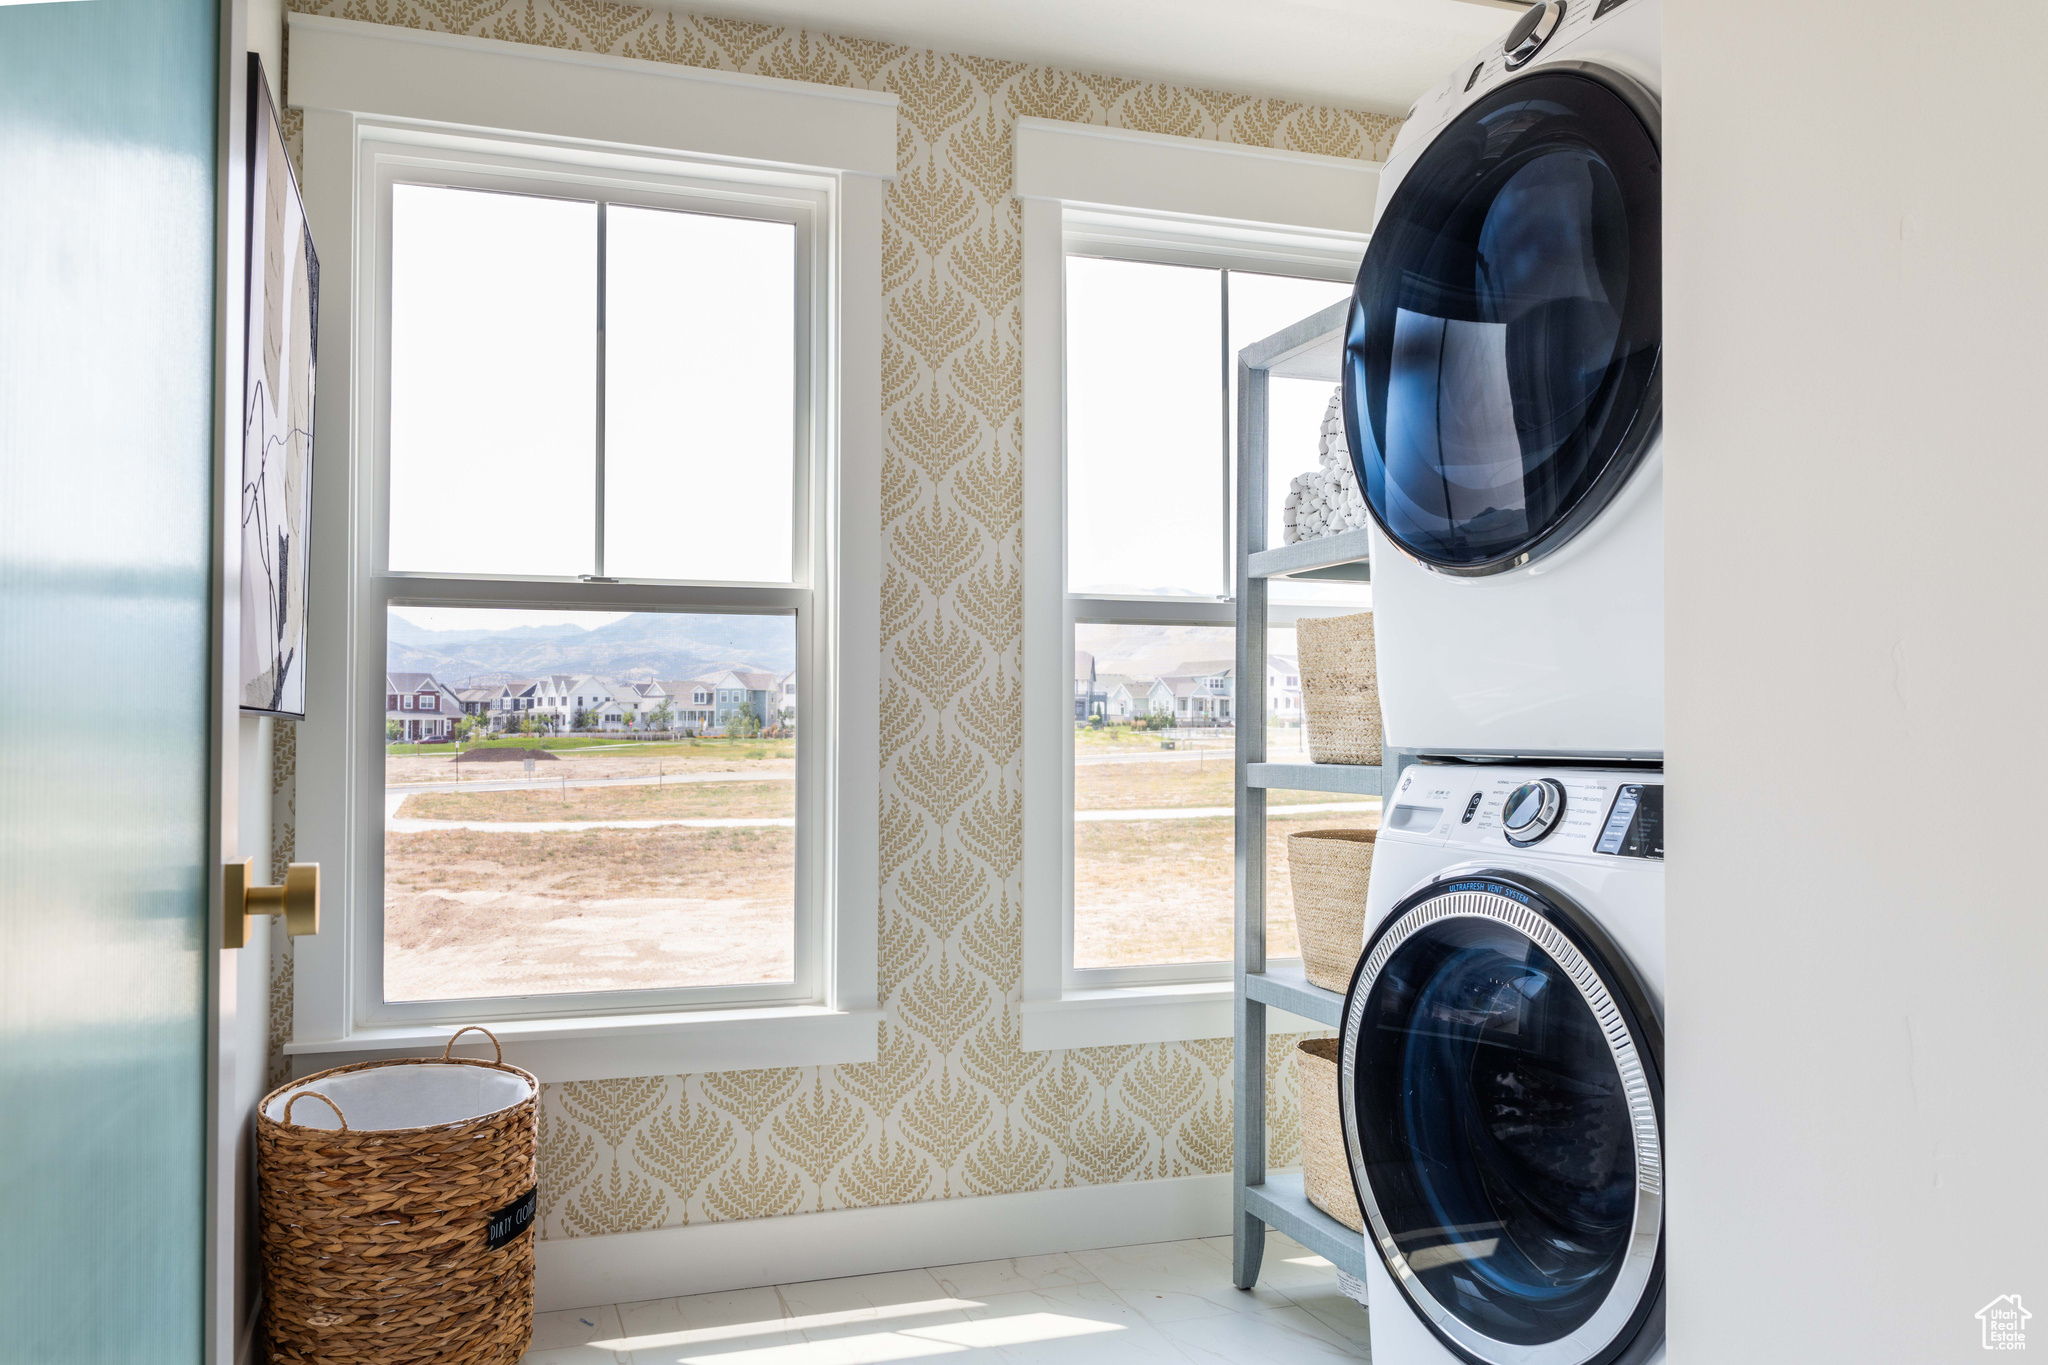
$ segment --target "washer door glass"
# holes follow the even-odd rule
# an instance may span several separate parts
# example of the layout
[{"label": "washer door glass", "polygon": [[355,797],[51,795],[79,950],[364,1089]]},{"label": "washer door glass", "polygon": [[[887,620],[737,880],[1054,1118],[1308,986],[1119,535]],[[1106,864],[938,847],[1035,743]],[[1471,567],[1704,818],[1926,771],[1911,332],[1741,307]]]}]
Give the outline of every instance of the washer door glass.
[{"label": "washer door glass", "polygon": [[1611,970],[1515,891],[1474,893],[1466,886],[1418,894],[1419,907],[1394,915],[1368,951],[1346,1015],[1346,1128],[1373,1235],[1392,1273],[1425,1321],[1470,1360],[1602,1360],[1639,1331],[1661,1280],[1661,1188],[1654,1062],[1636,1039],[1626,990],[1600,984]]},{"label": "washer door glass", "polygon": [[1343,373],[1345,419],[1360,486],[1381,529],[1411,555],[1438,569],[1473,575],[1515,567],[1562,544],[1592,519],[1625,481],[1656,430],[1661,329],[1660,155],[1645,118],[1609,84],[1576,70],[1546,70],[1511,82],[1475,103],[1439,134],[1402,180],[1375,228],[1353,295]]}]

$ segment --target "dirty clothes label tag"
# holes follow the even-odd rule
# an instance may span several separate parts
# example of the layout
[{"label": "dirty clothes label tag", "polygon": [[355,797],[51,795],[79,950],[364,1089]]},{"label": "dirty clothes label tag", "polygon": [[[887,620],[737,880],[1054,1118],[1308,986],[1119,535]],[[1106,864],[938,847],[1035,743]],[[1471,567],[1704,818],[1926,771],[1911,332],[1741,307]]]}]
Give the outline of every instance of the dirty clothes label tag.
[{"label": "dirty clothes label tag", "polygon": [[492,1215],[487,1230],[488,1249],[498,1249],[510,1243],[529,1228],[537,1209],[537,1186],[508,1206]]}]

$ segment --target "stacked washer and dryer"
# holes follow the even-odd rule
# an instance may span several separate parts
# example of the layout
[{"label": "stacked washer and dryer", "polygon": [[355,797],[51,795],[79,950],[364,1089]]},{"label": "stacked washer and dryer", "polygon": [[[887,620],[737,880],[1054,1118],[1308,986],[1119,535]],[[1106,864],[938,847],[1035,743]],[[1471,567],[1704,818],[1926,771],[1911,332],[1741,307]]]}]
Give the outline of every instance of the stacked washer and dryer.
[{"label": "stacked washer and dryer", "polygon": [[1663,1359],[1662,1013],[1664,961],[1659,0],[1550,0],[1416,105],[1383,172],[1379,211],[1346,328],[1343,406],[1359,483],[1373,516],[1374,607],[1388,748],[1419,754],[1386,798],[1367,906],[1365,948],[1343,1011],[1340,1102],[1354,1180],[1366,1215],[1373,1360],[1379,1365],[1642,1365]]}]

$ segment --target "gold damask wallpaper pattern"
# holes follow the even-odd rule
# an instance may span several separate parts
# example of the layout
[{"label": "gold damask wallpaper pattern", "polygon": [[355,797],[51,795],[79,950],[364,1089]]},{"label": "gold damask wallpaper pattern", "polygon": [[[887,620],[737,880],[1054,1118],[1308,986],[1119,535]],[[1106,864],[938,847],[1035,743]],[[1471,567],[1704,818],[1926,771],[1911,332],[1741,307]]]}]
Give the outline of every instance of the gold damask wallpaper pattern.
[{"label": "gold damask wallpaper pattern", "polygon": [[[542,1103],[542,1236],[568,1237],[808,1211],[1222,1172],[1231,1162],[1230,1040],[1026,1053],[1020,1039],[1021,258],[1020,214],[1009,188],[1013,120],[1025,115],[1350,157],[1384,158],[1398,122],[1381,115],[925,50],[755,23],[586,0],[291,0],[297,11],[895,93],[902,99],[897,181],[887,189],[884,234],[884,527],[880,979],[884,1018],[876,1063],[547,1085]],[[1289,1039],[1273,1040],[1272,1160],[1290,1164],[1299,1144]],[[280,810],[288,819],[291,749],[280,746]],[[289,1013],[290,963],[281,960],[274,1000]]]}]

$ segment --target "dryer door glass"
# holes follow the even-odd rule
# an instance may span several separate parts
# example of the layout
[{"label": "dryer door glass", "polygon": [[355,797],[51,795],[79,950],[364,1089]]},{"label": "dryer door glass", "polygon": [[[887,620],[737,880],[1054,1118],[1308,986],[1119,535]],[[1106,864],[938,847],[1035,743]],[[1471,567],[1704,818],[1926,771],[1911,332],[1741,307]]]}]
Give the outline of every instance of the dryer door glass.
[{"label": "dryer door glass", "polygon": [[1345,418],[1360,485],[1381,528],[1410,554],[1439,569],[1472,575],[1512,568],[1560,545],[1598,513],[1638,462],[1657,426],[1661,312],[1659,149],[1640,105],[1586,72],[1550,70],[1516,80],[1480,100],[1439,133],[1402,180],[1375,228],[1353,295],[1343,373]]},{"label": "dryer door glass", "polygon": [[1423,1320],[1475,1360],[1581,1361],[1639,1333],[1660,1280],[1661,1183],[1652,1048],[1638,1044],[1628,989],[1601,985],[1611,968],[1520,895],[1476,892],[1466,883],[1421,892],[1370,945],[1346,1015],[1346,1127],[1375,1242]]}]

